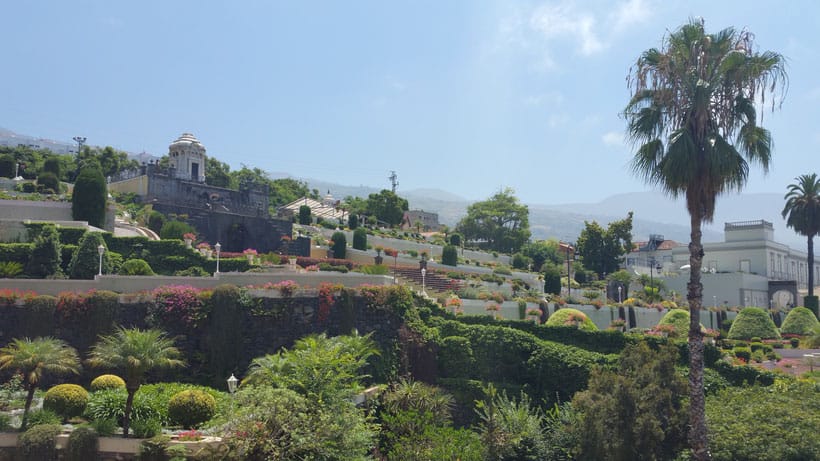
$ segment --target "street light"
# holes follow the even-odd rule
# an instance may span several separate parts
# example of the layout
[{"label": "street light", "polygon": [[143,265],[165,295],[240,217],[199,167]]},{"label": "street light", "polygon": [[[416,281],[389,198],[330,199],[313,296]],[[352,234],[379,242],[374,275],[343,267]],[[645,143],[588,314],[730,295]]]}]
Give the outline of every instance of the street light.
[{"label": "street light", "polygon": [[215,276],[219,274],[219,266],[220,258],[221,246],[219,242],[217,242],[214,247],[216,252],[216,269],[214,274]]},{"label": "street light", "polygon": [[716,308],[716,299],[717,297],[713,295],[713,307]]},{"label": "street light", "polygon": [[102,274],[102,258],[105,251],[105,248],[101,243],[97,248],[99,256],[99,270],[98,275],[101,276]]},{"label": "street light", "polygon": [[77,155],[79,156],[81,153],[82,147],[84,143],[85,143],[87,138],[79,136],[74,136],[73,139],[78,145]]},{"label": "street light", "polygon": [[426,274],[427,270],[424,268],[421,269],[422,281],[422,293],[425,297],[426,296],[425,285],[426,287],[425,281],[426,283]]},{"label": "street light", "polygon": [[568,295],[568,299],[571,298],[571,273],[570,254],[570,250],[573,248],[569,242],[566,245],[566,252],[567,274],[567,281]]},{"label": "street light", "polygon": [[[649,293],[651,298],[654,298],[654,291],[653,274],[656,267],[660,276],[661,273],[662,265],[656,261],[654,257],[650,257],[648,261],[650,272],[650,289]],[[660,293],[660,290],[657,291]],[[656,266],[657,263],[657,267]]]},{"label": "street light", "polygon": [[234,394],[237,388],[238,382],[239,380],[235,377],[233,373],[227,380],[228,389],[231,396],[231,414],[233,414],[235,405],[234,400]]},{"label": "street light", "polygon": [[622,291],[623,287],[620,285],[618,285],[618,302],[621,303],[622,303]]}]

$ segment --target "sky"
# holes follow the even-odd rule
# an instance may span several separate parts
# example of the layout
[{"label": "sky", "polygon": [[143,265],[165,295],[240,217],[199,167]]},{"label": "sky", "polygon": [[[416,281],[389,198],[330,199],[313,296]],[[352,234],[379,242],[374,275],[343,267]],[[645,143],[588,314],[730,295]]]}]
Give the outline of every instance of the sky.
[{"label": "sky", "polygon": [[625,120],[619,115],[630,97],[625,78],[641,51],[661,45],[664,36],[693,17],[703,17],[710,33],[730,26],[754,32],[759,49],[781,52],[788,60],[789,88],[781,110],[763,112],[763,125],[771,130],[776,149],[768,176],[753,169],[746,192],[784,192],[797,175],[818,171],[820,92],[819,4],[813,1],[674,1],[652,0],[590,1],[423,0],[419,1],[247,1],[221,2],[148,0],[137,2],[41,0],[36,2],[6,1],[0,28],[3,70],[0,74],[0,126],[18,133],[66,141],[85,135],[89,144],[161,155],[182,132],[193,132],[213,156],[237,169],[243,165],[346,185],[389,188],[389,173],[396,170],[401,190],[439,188],[470,200],[481,200],[508,186],[524,203],[551,204],[598,201],[613,194],[652,190],[629,172],[632,148],[624,142]]}]

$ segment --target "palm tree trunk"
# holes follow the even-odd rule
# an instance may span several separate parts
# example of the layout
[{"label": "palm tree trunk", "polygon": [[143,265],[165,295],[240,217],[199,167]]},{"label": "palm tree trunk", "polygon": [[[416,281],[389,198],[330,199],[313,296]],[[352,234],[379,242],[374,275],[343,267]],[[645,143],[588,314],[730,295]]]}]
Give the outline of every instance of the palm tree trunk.
[{"label": "palm tree trunk", "polygon": [[691,212],[691,240],[689,245],[690,255],[690,276],[687,299],[689,303],[690,317],[688,340],[690,364],[689,380],[690,392],[690,424],[689,441],[694,457],[697,461],[703,461],[711,459],[708,447],[707,430],[705,416],[705,399],[703,383],[704,365],[704,348],[703,337],[700,327],[700,312],[702,301],[701,267],[704,254],[702,245],[701,212]]},{"label": "palm tree trunk", "polygon": [[808,296],[814,296],[814,260],[813,239],[813,235],[809,235],[807,245],[807,254],[808,276]]},{"label": "palm tree trunk", "polygon": [[123,437],[128,438],[129,433],[130,421],[130,417],[133,404],[134,396],[137,390],[135,389],[127,388],[127,399],[125,408],[124,412],[123,425]]},{"label": "palm tree trunk", "polygon": [[21,424],[21,429],[26,429],[28,418],[29,411],[32,403],[36,388],[36,385],[29,385],[29,386],[25,403],[23,416]]}]

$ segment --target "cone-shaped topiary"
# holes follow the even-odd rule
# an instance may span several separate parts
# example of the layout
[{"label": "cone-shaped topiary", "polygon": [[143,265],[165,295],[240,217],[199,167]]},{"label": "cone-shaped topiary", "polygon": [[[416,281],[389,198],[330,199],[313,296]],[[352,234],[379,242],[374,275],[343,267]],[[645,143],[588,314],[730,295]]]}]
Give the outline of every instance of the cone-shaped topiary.
[{"label": "cone-shaped topiary", "polygon": [[576,309],[569,308],[565,308],[559,310],[550,316],[546,324],[548,326],[574,326],[582,330],[591,331],[597,331],[598,329],[596,325],[582,312]]},{"label": "cone-shaped topiary", "polygon": [[126,386],[125,381],[120,377],[116,375],[110,374],[104,374],[97,377],[90,383],[90,387],[92,391],[96,392],[97,391],[111,389],[124,389]]},{"label": "cone-shaped topiary", "polygon": [[781,327],[781,333],[786,334],[807,335],[811,333],[813,328],[818,325],[818,320],[810,309],[803,307],[794,307],[788,314]]},{"label": "cone-shaped topiary", "polygon": [[216,402],[213,396],[203,391],[193,389],[182,391],[172,396],[168,404],[168,415],[172,423],[181,424],[185,429],[195,428],[211,419],[214,415],[216,410]]},{"label": "cone-shaped topiary", "polygon": [[747,307],[740,311],[735,319],[732,323],[728,336],[729,339],[740,339],[747,340],[754,337],[765,338],[781,338],[773,321],[767,312],[761,308],[755,307]]},{"label": "cone-shaped topiary", "polygon": [[43,408],[52,411],[60,416],[65,420],[82,415],[88,402],[88,392],[81,386],[74,384],[62,384],[51,387],[45,394],[43,402]]}]

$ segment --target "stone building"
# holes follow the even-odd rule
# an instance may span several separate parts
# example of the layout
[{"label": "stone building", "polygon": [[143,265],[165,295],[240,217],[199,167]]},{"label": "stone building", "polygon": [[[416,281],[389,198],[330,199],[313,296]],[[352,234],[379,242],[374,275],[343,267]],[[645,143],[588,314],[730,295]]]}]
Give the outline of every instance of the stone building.
[{"label": "stone building", "polygon": [[[260,252],[278,251],[282,245],[282,237],[292,235],[292,221],[272,217],[269,212],[269,197],[266,189],[244,184],[236,190],[207,185],[205,175],[206,149],[196,137],[189,133],[184,133],[169,146],[170,168],[165,168],[156,163],[143,164],[139,169],[126,172],[110,181],[109,191],[134,193],[155,210],[167,215],[187,216],[186,221],[196,228],[199,239],[214,244],[218,242],[222,245],[223,251],[238,252],[248,248],[253,248]],[[292,247],[289,254],[303,254],[301,250]]]}]

